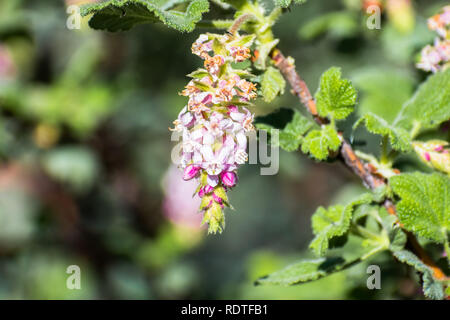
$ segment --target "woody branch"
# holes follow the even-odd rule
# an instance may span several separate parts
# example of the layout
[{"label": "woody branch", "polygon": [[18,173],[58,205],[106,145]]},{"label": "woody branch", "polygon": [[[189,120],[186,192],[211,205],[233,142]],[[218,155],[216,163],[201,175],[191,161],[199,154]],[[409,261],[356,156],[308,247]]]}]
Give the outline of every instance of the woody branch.
[{"label": "woody branch", "polygon": [[[285,57],[279,49],[274,49],[271,53],[271,58],[276,67],[280,70],[289,83],[292,89],[292,93],[298,97],[301,102],[319,125],[327,124],[329,122],[327,118],[322,118],[317,112],[316,103],[307,86],[295,69],[295,65],[290,60]],[[372,190],[378,187],[386,184],[386,180],[380,176],[371,171],[368,165],[363,162],[355,153],[351,145],[343,138],[342,133],[339,133],[342,139],[342,144],[339,151],[341,161],[357,175],[358,175],[366,186]],[[406,231],[409,244],[424,263],[433,270],[434,277],[442,281],[447,278],[443,272],[432,260],[421,246],[415,237],[411,232]],[[383,205],[390,214],[396,214],[396,209],[391,200],[387,199]]]}]

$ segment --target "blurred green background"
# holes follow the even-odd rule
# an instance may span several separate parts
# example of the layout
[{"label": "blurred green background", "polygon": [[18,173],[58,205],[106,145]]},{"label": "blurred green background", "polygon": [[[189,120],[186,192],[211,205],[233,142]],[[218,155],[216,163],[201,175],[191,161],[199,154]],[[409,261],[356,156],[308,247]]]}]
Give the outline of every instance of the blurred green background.
[{"label": "blurred green background", "polygon": [[[160,24],[139,26],[125,33],[114,34],[90,30],[84,18],[80,31],[66,28],[66,6],[82,1],[44,0],[0,0],[0,299],[366,299],[417,298],[421,292],[406,270],[387,255],[378,255],[372,263],[382,264],[382,290],[369,291],[366,286],[366,265],[360,265],[316,282],[288,288],[253,286],[253,280],[310,254],[306,248],[311,238],[310,217],[317,207],[350,198],[362,189],[360,182],[339,163],[315,163],[302,154],[280,151],[280,172],[273,176],[260,176],[259,165],[246,165],[239,170],[240,183],[229,195],[235,211],[227,211],[227,225],[223,235],[207,236],[197,213],[198,200],[190,198],[195,186],[181,180],[179,171],[170,163],[173,145],[168,128],[187,100],[178,94],[189,79],[185,75],[201,65],[201,60],[190,53],[190,45],[203,30],[183,35]],[[380,31],[366,28],[365,1],[355,0],[335,1],[311,0],[285,12],[274,30],[282,51],[296,59],[297,68],[314,92],[321,72],[334,65],[342,67],[344,75],[352,80],[359,89],[359,113],[376,108],[381,112],[398,108],[427,75],[413,67],[420,49],[433,40],[433,33],[426,28],[426,19],[446,3],[442,1],[412,1],[411,11],[383,13]],[[258,100],[252,111],[261,116],[280,107],[303,108],[293,96],[286,94],[270,105]],[[81,269],[81,290],[68,290],[66,268],[77,264]],[[354,143],[366,150],[375,152],[379,140],[361,129]],[[352,140],[350,129],[356,115],[341,126]],[[220,8],[214,7],[211,17],[220,13]]]}]

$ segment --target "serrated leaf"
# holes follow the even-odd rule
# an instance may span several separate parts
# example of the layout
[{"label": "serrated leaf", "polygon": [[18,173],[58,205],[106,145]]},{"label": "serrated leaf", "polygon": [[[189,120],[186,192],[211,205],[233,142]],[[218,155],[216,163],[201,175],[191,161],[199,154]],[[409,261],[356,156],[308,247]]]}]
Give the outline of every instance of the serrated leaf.
[{"label": "serrated leaf", "polygon": [[354,129],[364,122],[366,127],[369,132],[380,135],[389,137],[390,142],[393,149],[402,151],[406,152],[412,150],[410,135],[406,130],[400,127],[395,127],[391,125],[384,119],[372,113],[367,113],[356,122],[354,126]]},{"label": "serrated leaf", "polygon": [[415,269],[423,274],[422,278],[423,280],[423,290],[426,297],[433,299],[440,300],[444,299],[444,294],[443,285],[438,281],[434,279],[432,270],[426,265],[415,255],[411,252],[406,250],[400,250],[393,253],[396,258],[401,261],[415,268]]},{"label": "serrated leaf", "polygon": [[320,82],[319,88],[315,95],[316,100],[317,110],[320,116],[335,119],[344,119],[352,112],[353,112],[356,101],[357,94],[355,89],[349,80],[345,79],[341,79],[341,68],[333,67],[322,74]]},{"label": "serrated leaf", "polygon": [[[202,18],[202,14],[209,10],[209,2],[205,0],[179,1],[148,0],[111,0],[98,3],[88,4],[81,7],[81,16],[93,15],[89,21],[90,27],[94,29],[106,30],[112,32],[129,30],[136,25],[146,23],[153,23],[159,21],[181,32],[190,32],[194,29],[197,22]],[[188,2],[185,13],[171,8],[175,5],[184,2]]]},{"label": "serrated leaf", "polygon": [[429,77],[419,88],[411,99],[405,103],[393,123],[394,125],[398,125],[408,130],[410,130],[415,124],[419,124],[422,129],[430,129],[435,128],[441,124],[441,123],[450,119],[450,69],[439,72]]},{"label": "serrated leaf", "polygon": [[275,272],[265,277],[261,278],[256,281],[256,285],[277,285],[288,286],[307,282],[319,279],[333,273],[344,269],[354,265],[355,260],[347,261],[343,258],[339,257],[331,257],[327,258],[321,258],[313,260],[306,260],[295,263],[281,270]]},{"label": "serrated leaf", "polygon": [[[278,145],[286,151],[290,152],[298,150],[299,147],[303,140],[304,134],[314,125],[313,122],[302,115],[299,112],[295,111],[293,115],[292,120],[286,124],[284,128],[279,131],[279,141]],[[264,123],[257,123],[256,127],[261,130],[265,130],[269,132],[275,127]],[[272,141],[276,146],[276,142]]]},{"label": "serrated leaf", "polygon": [[393,192],[402,199],[396,205],[398,217],[404,228],[418,235],[442,244],[447,238],[447,233],[450,229],[450,178],[437,173],[431,174],[416,173],[407,173],[391,177],[389,183],[393,190]]},{"label": "serrated leaf", "polygon": [[336,151],[340,147],[341,141],[335,128],[331,125],[327,125],[318,130],[318,129],[310,131],[304,139],[302,143],[302,152],[309,153],[318,160],[323,160],[327,158],[330,151]]},{"label": "serrated leaf", "polygon": [[314,250],[316,254],[321,256],[325,254],[328,249],[330,241],[334,238],[344,235],[349,229],[353,211],[356,206],[370,203],[373,199],[372,194],[366,193],[344,206],[345,205],[335,205],[326,209],[320,206],[312,216],[312,226],[315,237],[309,246]]},{"label": "serrated leaf", "polygon": [[264,102],[271,102],[278,95],[284,93],[285,86],[286,84],[284,78],[278,69],[272,67],[268,67],[264,73],[262,77],[261,84],[261,90]]}]

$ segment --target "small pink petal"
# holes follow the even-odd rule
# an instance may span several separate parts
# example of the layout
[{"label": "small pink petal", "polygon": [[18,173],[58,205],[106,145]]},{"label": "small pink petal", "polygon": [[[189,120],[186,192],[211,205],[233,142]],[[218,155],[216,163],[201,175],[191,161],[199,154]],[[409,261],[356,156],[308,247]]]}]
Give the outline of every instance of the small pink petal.
[{"label": "small pink petal", "polygon": [[222,198],[221,198],[214,193],[213,192],[212,196],[215,202],[218,202],[216,203],[222,204],[223,202]]},{"label": "small pink petal", "polygon": [[229,172],[223,172],[221,176],[221,178],[223,185],[230,188],[235,186],[237,182],[237,177],[235,173],[233,172],[227,171]]},{"label": "small pink petal", "polygon": [[199,166],[189,165],[184,169],[183,178],[185,180],[189,180],[195,177],[198,173],[200,169],[200,167]]}]

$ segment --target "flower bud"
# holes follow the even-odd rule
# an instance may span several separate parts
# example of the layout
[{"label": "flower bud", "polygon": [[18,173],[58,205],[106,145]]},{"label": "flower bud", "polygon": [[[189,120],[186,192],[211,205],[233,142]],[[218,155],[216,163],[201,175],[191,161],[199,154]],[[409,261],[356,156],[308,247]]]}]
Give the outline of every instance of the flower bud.
[{"label": "flower bud", "polygon": [[230,171],[226,171],[228,172],[223,172],[221,175],[222,184],[225,186],[230,188],[235,186],[237,182],[237,177],[235,173]]},{"label": "flower bud", "polygon": [[193,165],[188,165],[185,169],[183,175],[183,179],[185,180],[189,180],[195,177],[198,173],[201,167]]},{"label": "flower bud", "polygon": [[443,172],[450,174],[450,155],[449,150],[445,148],[448,144],[448,142],[439,140],[432,140],[425,142],[415,141],[412,143],[414,150],[421,160],[425,162],[428,166]]}]

